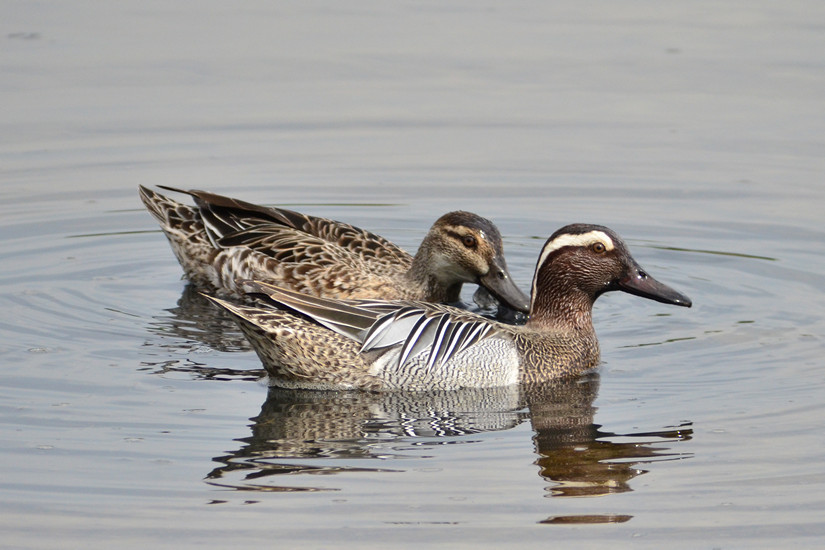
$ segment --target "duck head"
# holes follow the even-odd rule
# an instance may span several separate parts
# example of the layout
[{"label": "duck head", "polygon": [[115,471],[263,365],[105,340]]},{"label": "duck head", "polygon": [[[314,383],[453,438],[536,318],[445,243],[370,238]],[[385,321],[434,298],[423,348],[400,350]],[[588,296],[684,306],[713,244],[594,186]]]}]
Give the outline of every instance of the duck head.
[{"label": "duck head", "polygon": [[687,307],[692,305],[690,298],[653,278],[633,258],[624,242],[615,232],[604,226],[584,224],[572,224],[559,229],[546,241],[538,261],[532,287],[531,319],[535,316],[537,320],[555,324],[559,321],[579,324],[575,320],[576,316],[582,317],[581,321],[589,323],[593,303],[599,296],[608,291],[619,290],[663,303]]},{"label": "duck head", "polygon": [[427,264],[432,276],[448,287],[452,287],[454,296],[450,296],[447,301],[456,301],[462,283],[475,283],[485,288],[498,300],[511,308],[525,313],[529,312],[530,300],[514,283],[507,267],[503,252],[503,245],[500,233],[495,225],[491,221],[472,213],[461,211],[454,211],[446,214],[436,221],[422,244],[414,263]]}]

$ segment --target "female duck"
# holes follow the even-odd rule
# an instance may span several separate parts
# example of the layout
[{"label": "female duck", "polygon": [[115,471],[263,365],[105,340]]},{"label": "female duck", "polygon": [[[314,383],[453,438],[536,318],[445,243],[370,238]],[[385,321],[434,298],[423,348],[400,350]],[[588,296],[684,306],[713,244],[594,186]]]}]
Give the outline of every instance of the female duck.
[{"label": "female duck", "polygon": [[506,265],[500,232],[489,220],[468,212],[451,212],[437,219],[414,257],[382,237],[350,225],[279,208],[261,206],[201,191],[185,191],[163,187],[193,196],[196,207],[182,204],[140,185],[140,195],[148,210],[159,222],[188,278],[198,287],[225,296],[242,296],[236,281],[252,279],[267,282],[315,296],[346,299],[368,298],[417,300],[442,303],[457,302],[463,283],[478,283],[505,305],[525,313],[529,310],[529,300],[513,282]]},{"label": "female duck", "polygon": [[465,387],[490,387],[542,381],[583,372],[599,363],[599,348],[591,317],[594,301],[606,291],[619,290],[664,303],[690,307],[691,299],[652,278],[637,264],[618,235],[604,226],[577,224],[560,229],[547,240],[539,256],[533,282],[529,321],[523,326],[505,325],[455,308],[412,301],[342,301],[313,298],[258,282],[245,282],[245,288],[261,305],[242,306],[211,298],[234,316],[268,371],[272,386],[324,389],[411,390],[454,389]]}]

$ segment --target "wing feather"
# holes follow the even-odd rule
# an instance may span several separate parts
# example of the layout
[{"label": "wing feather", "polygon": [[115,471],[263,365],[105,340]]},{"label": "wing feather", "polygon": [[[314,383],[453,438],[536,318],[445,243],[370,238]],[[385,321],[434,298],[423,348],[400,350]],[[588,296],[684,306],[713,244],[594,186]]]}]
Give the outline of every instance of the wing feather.
[{"label": "wing feather", "polygon": [[218,247],[232,246],[249,246],[248,242],[255,242],[259,251],[267,244],[267,234],[290,230],[304,238],[316,239],[358,255],[367,263],[394,269],[406,269],[412,264],[412,256],[401,248],[381,236],[346,223],[309,215],[278,207],[263,206],[199,190],[185,190],[167,186],[159,186],[164,189],[189,195],[194,199],[210,241]]},{"label": "wing feather", "polygon": [[409,301],[339,300],[314,297],[257,281],[246,281],[242,286],[260,300],[275,306],[291,309],[340,334],[361,343],[361,353],[400,345],[398,366],[403,366],[417,356],[429,350],[425,369],[446,364],[456,355],[495,333],[496,323],[454,308]]},{"label": "wing feather", "polygon": [[422,306],[412,307],[406,306],[381,318],[368,329],[361,350],[366,351],[402,344],[398,364],[402,365],[428,348],[430,349],[427,359],[427,369],[449,362],[454,356],[487,337],[493,332],[494,325],[487,320],[468,315],[463,311],[459,316],[449,309],[444,310]]},{"label": "wing feather", "polygon": [[[361,348],[362,352],[396,345],[405,341],[415,326],[421,310],[407,306],[399,308],[396,304],[395,309],[387,313],[371,326],[366,334]],[[365,307],[371,307],[368,303]]]},{"label": "wing feather", "polygon": [[363,307],[359,307],[358,302],[349,302],[338,300],[319,298],[256,281],[242,283],[244,290],[256,297],[262,301],[276,306],[281,305],[305,315],[322,325],[342,335],[361,342],[369,329],[380,317],[380,313]]},{"label": "wing feather", "polygon": [[437,323],[436,319],[423,315],[418,318],[412,331],[410,331],[402,347],[399,359],[399,364],[404,364],[409,357],[413,357],[426,348],[431,346],[433,341],[431,332],[427,331],[428,327]]}]

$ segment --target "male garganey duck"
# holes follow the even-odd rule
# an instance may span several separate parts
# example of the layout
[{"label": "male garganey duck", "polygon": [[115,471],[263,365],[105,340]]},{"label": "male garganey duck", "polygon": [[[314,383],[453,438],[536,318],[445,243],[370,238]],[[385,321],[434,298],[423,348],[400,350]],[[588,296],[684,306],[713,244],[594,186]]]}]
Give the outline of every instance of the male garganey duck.
[{"label": "male garganey duck", "polygon": [[281,208],[265,207],[202,191],[163,188],[193,196],[196,207],[183,204],[140,185],[140,196],[149,211],[158,221],[187,276],[198,288],[224,296],[238,297],[244,295],[237,285],[238,280],[258,280],[319,297],[353,299],[413,300],[442,303],[458,302],[462,283],[478,283],[507,307],[526,313],[529,309],[529,298],[513,283],[503,255],[501,234],[493,223],[475,214],[460,211],[447,213],[435,222],[414,257],[382,237],[350,225]]},{"label": "male garganey duck", "polygon": [[592,321],[592,308],[596,299],[606,291],[619,290],[668,304],[691,307],[691,299],[649,276],[634,260],[621,238],[607,227],[575,223],[558,230],[546,241],[538,260],[533,281],[529,320],[524,326],[506,325],[456,308],[413,301],[343,301],[310,297],[259,282],[245,282],[244,287],[260,304],[255,306],[237,305],[215,298],[210,299],[231,313],[252,344],[268,372],[271,386],[314,389],[421,390],[503,386],[519,383],[535,383],[580,373],[598,364],[600,353]]}]

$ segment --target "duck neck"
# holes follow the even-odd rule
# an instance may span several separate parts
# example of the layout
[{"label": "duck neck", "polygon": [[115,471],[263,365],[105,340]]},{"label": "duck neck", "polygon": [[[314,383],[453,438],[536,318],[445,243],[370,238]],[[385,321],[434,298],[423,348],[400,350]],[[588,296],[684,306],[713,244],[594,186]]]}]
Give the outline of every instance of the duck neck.
[{"label": "duck neck", "polygon": [[440,254],[434,251],[430,235],[425,239],[414,257],[411,265],[405,276],[409,283],[421,289],[425,300],[435,302],[459,302],[463,281],[450,262]]},{"label": "duck neck", "polygon": [[527,325],[545,330],[551,330],[555,332],[567,332],[581,334],[590,334],[594,333],[592,321],[592,309],[594,301],[592,297],[576,288],[564,288],[561,284],[559,287],[547,289],[535,297]]}]

